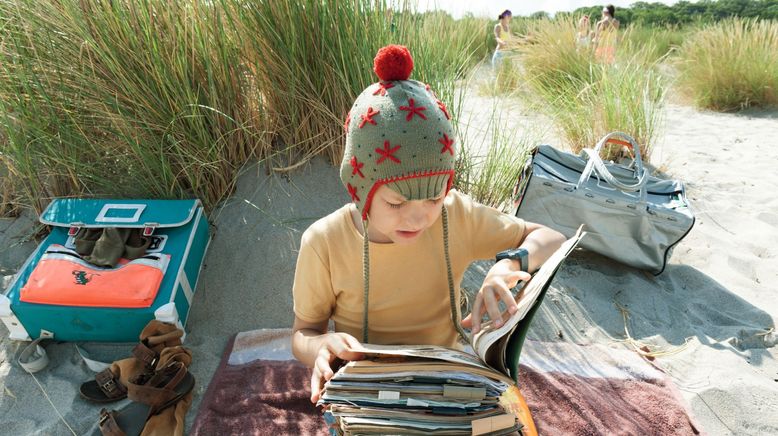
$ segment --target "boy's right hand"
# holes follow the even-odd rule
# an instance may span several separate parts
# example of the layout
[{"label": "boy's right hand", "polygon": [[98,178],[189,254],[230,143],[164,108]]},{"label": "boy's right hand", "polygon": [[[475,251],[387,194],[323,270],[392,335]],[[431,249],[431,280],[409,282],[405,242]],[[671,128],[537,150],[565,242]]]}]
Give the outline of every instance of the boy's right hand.
[{"label": "boy's right hand", "polygon": [[315,404],[319,400],[320,392],[325,382],[329,380],[335,374],[332,368],[332,364],[337,358],[346,361],[361,360],[365,358],[364,354],[349,351],[348,349],[352,347],[357,347],[361,344],[357,339],[346,333],[338,332],[326,333],[317,354],[314,365],[311,378],[311,402]]}]

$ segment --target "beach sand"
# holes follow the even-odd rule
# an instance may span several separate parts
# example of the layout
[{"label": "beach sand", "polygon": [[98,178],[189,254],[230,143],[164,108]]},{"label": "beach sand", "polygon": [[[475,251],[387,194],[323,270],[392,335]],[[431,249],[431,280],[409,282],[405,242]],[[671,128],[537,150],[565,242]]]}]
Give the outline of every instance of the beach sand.
[{"label": "beach sand", "polygon": [[[778,172],[773,168],[778,159],[778,111],[737,114],[702,112],[685,106],[671,105],[666,109],[666,125],[651,163],[673,177],[684,179],[698,221],[692,231],[676,248],[666,271],[658,278],[586,251],[575,252],[561,269],[528,335],[537,340],[625,347],[626,331],[653,351],[668,351],[667,355],[657,357],[651,362],[670,376],[684,396],[697,423],[709,434],[778,434],[778,368],[775,321],[778,316],[778,248]],[[265,174],[264,166],[247,166],[231,199],[209,216],[216,232],[208,252],[187,326],[186,345],[195,353],[191,369],[198,381],[194,403],[187,416],[187,429],[192,425],[199,403],[231,333],[265,327],[290,327],[293,319],[291,289],[300,237],[306,226],[349,201],[335,168],[318,158],[290,176]],[[59,434],[86,433],[96,421],[100,408],[79,398],[77,386],[93,376],[68,342],[46,345],[51,361],[49,368],[31,377],[14,362],[23,344],[10,341],[5,327],[0,327],[0,420],[3,434]],[[0,273],[11,275],[35,246],[33,242],[19,242],[35,225],[34,217],[24,216],[14,220],[0,220]],[[489,262],[479,262],[471,267],[462,286],[476,291]],[[120,358],[129,348],[90,345],[98,358]],[[463,107],[463,120],[494,100],[476,95]],[[506,120],[518,126],[534,117],[506,104]],[[557,140],[551,131],[545,142],[553,145]],[[627,309],[627,324],[618,306]]]}]

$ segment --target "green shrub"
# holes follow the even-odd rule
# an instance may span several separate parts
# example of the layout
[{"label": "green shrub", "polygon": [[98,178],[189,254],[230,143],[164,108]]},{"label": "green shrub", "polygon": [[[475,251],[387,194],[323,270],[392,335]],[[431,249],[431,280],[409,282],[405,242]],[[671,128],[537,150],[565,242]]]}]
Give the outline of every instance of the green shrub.
[{"label": "green shrub", "polygon": [[753,106],[760,107],[778,107],[778,21],[758,21],[743,19],[730,19],[704,28],[694,34],[681,46],[678,65],[679,76],[678,84],[683,93],[691,98],[697,107],[723,111],[734,111]]}]

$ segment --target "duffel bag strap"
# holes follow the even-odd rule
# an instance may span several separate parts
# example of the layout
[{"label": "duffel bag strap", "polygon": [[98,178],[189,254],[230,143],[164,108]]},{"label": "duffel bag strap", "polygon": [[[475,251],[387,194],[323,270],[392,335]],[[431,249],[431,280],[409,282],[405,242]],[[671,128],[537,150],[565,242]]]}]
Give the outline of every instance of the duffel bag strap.
[{"label": "duffel bag strap", "polygon": [[[640,201],[645,203],[646,197],[646,186],[648,179],[648,174],[643,165],[638,145],[632,137],[622,132],[612,132],[602,138],[595,147],[594,149],[583,149],[589,158],[576,187],[578,189],[585,185],[593,172],[616,188],[624,192],[634,192],[639,191]],[[601,147],[615,137],[620,137],[629,142],[635,154],[635,166],[636,182],[632,184],[622,182],[614,177],[605,165],[600,155]]]}]

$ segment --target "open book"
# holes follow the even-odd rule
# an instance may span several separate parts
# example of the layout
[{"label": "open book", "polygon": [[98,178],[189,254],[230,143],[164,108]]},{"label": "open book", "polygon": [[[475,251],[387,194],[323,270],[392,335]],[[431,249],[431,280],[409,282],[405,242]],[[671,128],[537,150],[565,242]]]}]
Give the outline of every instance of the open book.
[{"label": "open book", "polygon": [[512,315],[505,311],[502,326],[497,329],[491,320],[483,324],[480,332],[468,339],[475,354],[439,346],[391,346],[363,344],[351,350],[366,355],[365,360],[347,362],[325,385],[319,404],[326,406],[325,419],[329,421],[332,434],[370,433],[435,434],[510,434],[521,428],[523,400],[516,387],[519,357],[531,320],[560,265],[586,233],[579,231],[553,253],[516,296],[518,310]]}]

